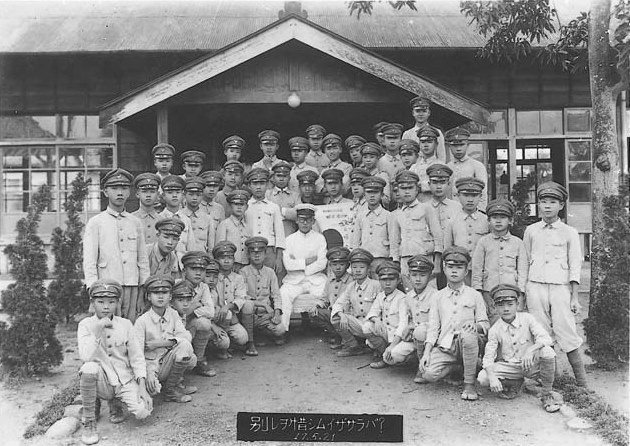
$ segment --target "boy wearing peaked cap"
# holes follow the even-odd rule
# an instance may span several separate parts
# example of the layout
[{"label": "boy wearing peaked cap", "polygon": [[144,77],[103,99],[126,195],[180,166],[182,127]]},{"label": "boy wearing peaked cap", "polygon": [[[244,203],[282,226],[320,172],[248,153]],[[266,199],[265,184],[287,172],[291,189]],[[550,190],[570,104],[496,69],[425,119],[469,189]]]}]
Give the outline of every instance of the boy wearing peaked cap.
[{"label": "boy wearing peaked cap", "polygon": [[126,211],[125,207],[133,180],[133,175],[122,169],[115,169],[105,174],[101,181],[102,191],[109,201],[106,210],[88,220],[83,239],[83,268],[86,286],[88,290],[97,279],[112,279],[121,284],[123,289],[118,309],[116,314],[134,321],[144,306],[138,287],[149,276],[149,267],[145,240],[141,221]]},{"label": "boy wearing peaked cap", "polygon": [[224,181],[222,172],[216,171],[205,171],[200,176],[204,183],[203,198],[200,207],[201,210],[210,215],[216,227],[219,223],[225,219],[225,208],[220,204],[215,201],[218,192],[223,186]]},{"label": "boy wearing peaked cap", "polygon": [[438,143],[439,130],[429,126],[427,126],[418,131],[418,140],[420,148],[420,156],[413,167],[410,169],[419,175],[421,194],[418,199],[423,202],[430,200],[431,196],[431,191],[429,177],[427,173],[427,168],[433,164],[441,164],[440,160],[436,155],[436,150]]},{"label": "boy wearing peaked cap", "polygon": [[582,341],[576,330],[575,316],[581,309],[578,293],[581,269],[582,257],[578,232],[560,220],[559,213],[564,208],[568,194],[564,186],[554,182],[545,182],[537,188],[538,204],[542,220],[527,227],[523,239],[529,259],[529,270],[526,288],[526,299],[528,308],[562,350],[566,352],[578,385],[586,387],[587,383],[585,369],[579,349]]},{"label": "boy wearing peaked cap", "polygon": [[228,137],[223,140],[222,144],[226,161],[232,161],[230,160],[238,161],[240,160],[242,152],[246,144],[244,139],[237,135],[233,135]]},{"label": "boy wearing peaked cap", "polygon": [[446,162],[446,151],[444,141],[444,136],[440,130],[430,125],[428,121],[431,114],[431,101],[427,98],[418,96],[411,99],[409,102],[411,109],[411,113],[415,122],[415,126],[405,131],[402,136],[403,139],[419,140],[420,132],[425,129],[432,128],[436,130],[436,147],[434,150],[440,162]]},{"label": "boy wearing peaked cap", "polygon": [[301,205],[306,203],[316,205],[322,204],[321,199],[317,191],[319,182],[323,185],[323,181],[316,172],[310,171],[305,171],[297,174],[298,185],[299,183],[300,201]]},{"label": "boy wearing peaked cap", "polygon": [[472,401],[479,399],[475,387],[477,372],[477,363],[480,347],[489,328],[489,324],[483,297],[475,290],[465,285],[464,280],[467,273],[470,257],[467,250],[462,247],[454,246],[445,250],[443,254],[444,271],[447,279],[447,287],[437,292],[435,296],[435,306],[431,308],[424,352],[420,364],[421,376],[416,375],[415,383],[435,382],[445,378],[463,365],[464,388],[460,399]]},{"label": "boy wearing peaked cap", "polygon": [[351,203],[352,201],[343,196],[344,188],[343,182],[344,180],[344,173],[342,170],[334,168],[330,168],[323,171],[321,175],[324,181],[324,189],[327,195],[324,204],[328,204]]},{"label": "boy wearing peaked cap", "polygon": [[402,124],[392,123],[388,123],[380,129],[383,133],[385,154],[380,158],[378,165],[380,170],[387,173],[390,181],[392,181],[398,172],[404,169],[398,150],[398,144],[401,139],[403,128]]},{"label": "boy wearing peaked cap", "polygon": [[264,265],[264,258],[268,241],[263,237],[250,237],[245,241],[248,252],[250,263],[241,269],[240,274],[244,279],[247,285],[247,299],[243,307],[252,307],[246,311],[254,316],[243,323],[248,333],[248,340],[253,343],[252,352],[256,352],[255,345],[262,346],[265,342],[255,341],[255,335],[261,332],[271,337],[276,345],[281,345],[285,343],[284,336],[286,329],[282,324],[282,313],[278,279],[276,275],[272,269]]},{"label": "boy wearing peaked cap", "polygon": [[403,139],[397,143],[397,149],[399,153],[404,168],[408,170],[412,170],[419,158],[420,147],[417,141]]},{"label": "boy wearing peaked cap", "polygon": [[273,130],[263,130],[258,135],[261,150],[263,154],[263,158],[253,164],[252,168],[262,168],[270,172],[275,165],[281,161],[276,155],[279,147],[280,134]]},{"label": "boy wearing peaked cap", "polygon": [[215,241],[216,224],[214,219],[200,208],[202,200],[205,183],[201,177],[190,177],[186,178],[184,193],[186,206],[182,209],[182,213],[190,219],[193,233],[197,242],[197,248],[206,252],[211,252],[213,246]]},{"label": "boy wearing peaked cap", "polygon": [[341,338],[342,342],[342,349],[337,353],[337,357],[343,357],[361,355],[367,352],[358,342],[364,340],[363,323],[377,295],[381,291],[379,281],[369,278],[369,271],[373,256],[368,250],[357,248],[350,253],[349,257],[352,280],[334,303],[331,310],[331,323]]},{"label": "boy wearing peaked cap", "polygon": [[180,279],[183,273],[183,269],[175,250],[179,242],[181,234],[184,229],[184,223],[180,220],[176,218],[166,218],[156,222],[157,236],[157,241],[147,247],[150,275],[164,275],[169,276],[174,280]]},{"label": "boy wearing peaked cap", "polygon": [[244,165],[238,161],[226,161],[224,164],[222,169],[224,178],[224,182],[223,189],[217,192],[215,199],[216,202],[223,206],[226,216],[229,217],[230,213],[230,208],[227,201],[227,195],[234,190],[241,188],[244,177]]},{"label": "boy wearing peaked cap", "polygon": [[161,180],[159,175],[152,173],[140,173],[134,180],[134,186],[136,190],[136,196],[139,200],[139,209],[131,213],[136,217],[141,220],[144,232],[146,246],[155,243],[157,235],[155,225],[159,219],[156,207],[160,202],[159,191]]},{"label": "boy wearing peaked cap", "polygon": [[[426,340],[431,309],[435,303],[435,295],[438,291],[432,286],[428,286],[431,279],[434,266],[432,259],[428,256],[416,255],[408,260],[409,277],[413,288],[405,295],[405,303],[407,307],[409,323],[407,332],[404,336],[404,339],[411,339],[414,344],[419,362],[420,362],[424,353],[424,345]],[[423,371],[419,368],[414,381],[421,383]]]},{"label": "boy wearing peaked cap", "polygon": [[523,383],[524,377],[534,378],[538,376],[542,385],[541,398],[544,410],[550,413],[556,412],[561,408],[552,395],[552,388],[555,372],[555,353],[552,347],[552,339],[532,314],[517,312],[520,289],[514,285],[500,284],[491,290],[490,294],[501,316],[500,320],[490,328],[483,361],[483,370],[479,373],[478,384],[489,386],[492,392],[500,392],[499,396],[505,399],[512,399],[517,396]]},{"label": "boy wearing peaked cap", "polygon": [[390,123],[382,121],[373,125],[373,133],[379,147],[381,147],[381,150],[384,151],[384,138],[383,127],[389,124]]},{"label": "boy wearing peaked cap", "polygon": [[382,153],[381,147],[375,143],[368,142],[361,147],[361,153],[363,161],[363,166],[371,176],[379,177],[383,179],[386,183],[383,189],[383,196],[381,201],[384,208],[389,208],[391,200],[391,184],[389,176],[386,172],[381,171],[378,165],[378,161]]},{"label": "boy wearing peaked cap", "polygon": [[367,208],[367,202],[365,196],[365,192],[362,183],[364,179],[370,176],[368,172],[363,168],[353,168],[350,172],[350,190],[354,204],[352,209],[355,213],[362,209]]},{"label": "boy wearing peaked cap", "polygon": [[245,242],[252,234],[245,220],[245,215],[250,197],[250,193],[242,189],[238,189],[229,193],[227,198],[231,211],[231,215],[220,223],[217,228],[216,233],[215,244],[225,240],[233,243],[236,248],[234,256],[235,263],[234,266],[234,271],[239,272],[241,268],[249,263]]},{"label": "boy wearing peaked cap", "polygon": [[152,148],[152,154],[154,165],[156,169],[156,174],[162,179],[169,175],[171,175],[171,171],[173,167],[175,153],[175,149],[172,145],[165,143],[159,143]]},{"label": "boy wearing peaked cap", "polygon": [[299,192],[289,189],[289,183],[291,168],[291,164],[283,160],[273,167],[271,181],[274,186],[266,191],[266,198],[273,203],[277,204],[280,208],[282,216],[285,236],[292,234],[297,230],[295,222],[296,216],[295,207],[299,202]]},{"label": "boy wearing peaked cap", "polygon": [[362,136],[358,135],[351,135],[346,138],[345,142],[345,146],[350,158],[353,168],[362,167],[361,146],[367,142]]},{"label": "boy wearing peaked cap", "polygon": [[193,150],[183,152],[180,157],[182,162],[182,167],[185,173],[181,177],[186,180],[187,178],[199,176],[203,168],[203,163],[205,162],[206,156],[204,152]]},{"label": "boy wearing peaked cap", "polygon": [[[487,208],[487,214],[489,221],[490,233],[482,237],[477,244],[472,256],[472,280],[471,287],[482,293],[487,308],[490,324],[493,325],[499,317],[493,301],[490,297],[490,290],[500,284],[515,285],[524,293],[529,265],[528,255],[522,240],[509,232],[510,225],[512,224],[515,211],[514,204],[504,199],[497,199],[489,202]],[[521,295],[519,303],[519,309],[523,309],[524,303]]]},{"label": "boy wearing peaked cap", "polygon": [[96,425],[96,421],[100,398],[110,402],[110,422],[119,423],[125,420],[123,404],[140,420],[150,416],[153,407],[152,400],[146,389],[146,364],[143,351],[143,345],[136,335],[131,322],[115,315],[122,292],[122,286],[116,281],[109,279],[101,279],[94,282],[89,291],[91,303],[96,314],[83,320],[79,323],[77,332],[79,356],[83,363],[80,369],[80,392],[82,404],[82,421],[83,427],[81,439],[84,444],[96,444],[99,440]]},{"label": "boy wearing peaked cap", "polygon": [[[459,127],[447,131],[445,135],[445,139],[451,154],[451,160],[446,164],[452,169],[451,186],[454,186],[458,179],[465,177],[473,177],[478,179],[487,185],[488,177],[487,171],[483,163],[474,159],[467,155],[469,144],[470,132],[463,128]],[[482,193],[479,209],[485,210],[487,203],[487,193]]]},{"label": "boy wearing peaked cap", "polygon": [[377,271],[382,291],[376,297],[366,317],[363,327],[363,332],[366,337],[368,346],[373,349],[379,360],[370,364],[371,368],[380,369],[388,366],[405,362],[415,349],[413,342],[405,339],[408,329],[408,314],[405,302],[405,294],[397,288],[401,284],[400,268],[394,261],[381,264]]},{"label": "boy wearing peaked cap", "polygon": [[159,215],[160,219],[167,218],[179,218],[184,224],[184,229],[181,234],[179,242],[176,248],[176,252],[180,258],[186,252],[192,250],[197,250],[199,246],[194,233],[191,219],[189,218],[181,207],[183,201],[186,182],[181,176],[172,175],[165,178],[162,183],[163,194],[166,207]]},{"label": "boy wearing peaked cap", "polygon": [[177,311],[170,307],[174,281],[168,276],[150,276],[145,282],[144,287],[147,297],[151,305],[150,309],[138,318],[134,326],[134,331],[144,347],[144,353],[147,369],[147,389],[151,395],[156,395],[163,390],[165,401],[183,403],[192,401],[190,394],[196,392],[197,388],[182,385],[184,372],[196,366],[197,360],[191,344],[191,335],[185,328]]},{"label": "boy wearing peaked cap", "polygon": [[310,149],[306,157],[306,164],[316,168],[319,174],[320,172],[329,166],[329,159],[323,152],[323,138],[327,133],[325,128],[318,124],[313,124],[308,127],[305,132],[308,139],[308,142]]},{"label": "boy wearing peaked cap", "polygon": [[343,150],[343,143],[340,136],[331,133],[325,136],[322,142],[323,150],[329,161],[328,169],[337,169],[343,171],[343,184],[344,192],[349,188],[350,180],[349,176],[352,166],[340,158]]},{"label": "boy wearing peaked cap", "polygon": [[[317,168],[306,163],[306,157],[309,150],[309,143],[307,139],[303,137],[296,136],[289,139],[288,144],[289,144],[289,148],[293,162],[290,173],[289,188],[294,191],[299,193],[299,184],[298,175],[303,172],[308,170],[313,172],[319,176],[319,171]],[[323,185],[320,179],[317,186],[320,191]]]}]

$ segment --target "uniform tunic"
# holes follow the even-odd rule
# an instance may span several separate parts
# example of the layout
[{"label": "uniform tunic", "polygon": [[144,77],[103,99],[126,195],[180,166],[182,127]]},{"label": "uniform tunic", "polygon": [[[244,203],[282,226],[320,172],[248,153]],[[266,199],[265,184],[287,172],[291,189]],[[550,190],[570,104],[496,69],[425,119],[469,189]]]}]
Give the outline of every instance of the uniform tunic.
[{"label": "uniform tunic", "polygon": [[419,182],[421,193],[430,193],[431,191],[429,181],[429,177],[426,171],[427,167],[442,162],[434,155],[428,158],[423,158],[422,156],[411,166],[410,170],[418,175],[420,180]]},{"label": "uniform tunic", "polygon": [[268,246],[284,249],[286,245],[285,238],[284,229],[280,207],[276,204],[266,199],[258,200],[251,198],[248,203],[249,205],[245,214],[245,218],[248,229],[252,236],[260,236],[265,237],[268,241]]},{"label": "uniform tunic", "polygon": [[379,169],[387,174],[390,181],[391,182],[395,177],[398,172],[405,169],[404,165],[401,160],[399,155],[392,155],[386,152],[379,160],[377,165]]},{"label": "uniform tunic", "polygon": [[203,201],[200,205],[200,210],[209,214],[214,222],[215,228],[222,221],[226,218],[225,208],[220,204],[214,201],[208,202]]},{"label": "uniform tunic", "polygon": [[472,257],[472,288],[479,290],[489,291],[497,285],[503,283],[517,285],[524,292],[527,279],[529,262],[524,243],[521,239],[509,233],[503,236],[498,236],[491,233],[484,236],[479,240]]},{"label": "uniform tunic", "polygon": [[214,219],[204,211],[200,209],[194,211],[187,207],[180,211],[190,219],[193,233],[200,249],[207,252],[211,252],[214,245],[216,228]]},{"label": "uniform tunic", "polygon": [[350,173],[353,169],[352,165],[339,159],[334,162],[330,162],[328,169],[337,169],[341,170],[344,174],[342,181],[343,187],[344,187],[344,191],[349,189],[350,185]]},{"label": "uniform tunic", "polygon": [[[399,260],[403,257],[413,256],[418,254],[429,255],[435,252],[442,252],[443,248],[443,232],[436,214],[430,205],[415,200],[408,205],[403,206],[397,218],[398,229],[393,232],[399,234],[400,248],[400,257],[393,260]],[[406,270],[405,266],[407,262],[401,262],[401,266]]]},{"label": "uniform tunic", "polygon": [[157,241],[157,230],[155,225],[160,218],[157,213],[153,208],[148,212],[142,207],[130,214],[136,217],[142,222],[142,226],[144,231],[144,236],[146,245],[149,245]]},{"label": "uniform tunic", "polygon": [[266,192],[266,199],[278,205],[280,208],[283,219],[283,224],[286,237],[287,236],[297,231],[297,226],[295,222],[297,215],[294,208],[300,201],[300,197],[299,193],[288,188],[289,187],[281,189],[276,186]]},{"label": "uniform tunic", "polygon": [[[289,182],[288,187],[292,190],[299,193],[299,182],[297,178],[297,175],[307,170],[315,172],[319,175],[319,170],[315,167],[305,162],[299,165],[294,164],[291,169],[290,174],[290,178]],[[315,183],[316,187],[316,191],[321,191],[324,185],[323,180],[320,176]]]},{"label": "uniform tunic", "polygon": [[330,159],[321,151],[317,152],[311,149],[307,154],[305,160],[306,164],[313,167],[317,169],[318,173],[320,173],[328,167],[330,163]]},{"label": "uniform tunic", "polygon": [[370,252],[375,258],[382,257],[388,257],[394,259],[400,258],[399,233],[399,229],[396,220],[392,214],[381,206],[371,211],[367,206],[358,211],[353,232],[353,239],[351,243],[354,248],[363,248]]},{"label": "uniform tunic", "polygon": [[353,281],[351,275],[347,272],[340,278],[332,277],[327,280],[324,290],[324,298],[328,300],[328,307],[332,307],[339,297],[347,288]]},{"label": "uniform tunic", "polygon": [[448,225],[450,221],[456,217],[462,210],[461,204],[457,201],[450,199],[446,198],[441,201],[435,200],[433,197],[428,203],[432,206],[436,214],[439,221],[440,226],[443,232],[446,231]]},{"label": "uniform tunic", "polygon": [[412,334],[414,340],[424,344],[429,324],[429,316],[431,307],[435,305],[436,296],[437,290],[430,286],[428,286],[419,294],[413,289],[405,295],[405,303],[408,311],[409,321],[409,334]]},{"label": "uniform tunic", "polygon": [[405,302],[405,294],[396,288],[391,294],[387,295],[381,291],[376,297],[366,317],[366,321],[374,317],[381,320],[385,326],[388,342],[392,342],[395,336],[403,338],[407,330],[408,322],[408,314]]},{"label": "uniform tunic", "polygon": [[[443,134],[441,130],[434,127],[438,131],[437,146],[435,153],[438,160],[437,162],[442,163],[446,162],[446,153],[445,142]],[[430,125],[426,123],[420,126],[416,122],[416,125],[409,129],[404,132],[401,139],[409,139],[414,141],[419,142],[419,138],[417,134],[418,131]]]},{"label": "uniform tunic", "polygon": [[247,264],[249,261],[245,241],[252,235],[244,219],[239,219],[234,216],[231,216],[220,222],[216,230],[215,237],[215,244],[221,241],[230,241],[235,245],[237,249],[235,253],[235,262],[242,264]]},{"label": "uniform tunic", "polygon": [[200,318],[205,318],[212,320],[215,315],[215,309],[213,296],[207,284],[203,282],[201,282],[194,288],[195,294],[191,303],[191,307],[195,315]]},{"label": "uniform tunic", "polygon": [[183,273],[183,269],[177,256],[174,251],[170,252],[165,255],[163,255],[158,246],[158,242],[148,246],[147,249],[148,254],[150,275],[165,275],[170,277],[174,280],[180,279]]},{"label": "uniform tunic", "polygon": [[[474,177],[484,182],[487,186],[488,182],[488,175],[484,164],[467,155],[466,155],[460,160],[454,158],[447,164],[453,171],[450,181],[451,187],[453,188],[457,180],[464,177]],[[487,203],[487,188],[482,193],[479,209],[485,210]]]},{"label": "uniform tunic", "polygon": [[462,210],[448,223],[444,235],[444,249],[453,246],[458,246],[466,248],[472,257],[477,244],[482,237],[489,233],[488,222],[486,215],[478,211],[476,211],[470,214]]},{"label": "uniform tunic", "polygon": [[381,289],[379,282],[368,277],[360,284],[353,280],[340,295],[336,301],[332,306],[332,317],[341,312],[354,317],[361,321],[363,321],[370,310],[373,303]]},{"label": "uniform tunic", "polygon": [[270,159],[266,157],[264,157],[258,161],[253,163],[252,165],[252,169],[257,168],[262,168],[271,171],[274,166],[283,161],[277,157],[275,156],[271,159],[270,163],[268,163],[264,162]]}]

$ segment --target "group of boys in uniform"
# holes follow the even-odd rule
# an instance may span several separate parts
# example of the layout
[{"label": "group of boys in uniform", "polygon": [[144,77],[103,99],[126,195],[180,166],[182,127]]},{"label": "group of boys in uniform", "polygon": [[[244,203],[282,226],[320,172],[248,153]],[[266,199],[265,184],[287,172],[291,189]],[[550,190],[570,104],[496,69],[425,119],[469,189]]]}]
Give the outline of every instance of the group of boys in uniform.
[{"label": "group of boys in uniform", "polygon": [[[558,218],[568,196],[565,187],[554,182],[541,184],[537,191],[541,221],[527,228],[523,241],[509,233],[515,210],[511,202],[501,199],[485,202],[487,175],[483,164],[467,155],[469,132],[461,127],[443,133],[428,123],[431,101],[418,97],[410,102],[416,125],[404,133],[402,124],[380,123],[375,126],[376,143],[354,134],[344,139],[316,124],[308,127],[305,135],[288,139],[292,163],[277,158],[281,135],[270,129],[258,134],[262,158],[247,169],[239,160],[246,141],[235,135],[222,141],[226,160],[221,170],[202,171],[206,153],[190,150],[180,154],[184,175],[172,175],[175,147],[160,143],[151,150],[157,172],[134,175],[120,168],[109,172],[102,178],[102,189],[109,202],[106,210],[88,221],[85,232],[83,269],[94,315],[79,322],[78,341],[82,361],[80,385],[83,405],[83,443],[93,444],[99,441],[96,425],[100,399],[108,400],[111,423],[125,420],[125,407],[139,419],[151,414],[154,395],[162,393],[166,401],[189,402],[197,388],[185,384],[185,371],[212,378],[217,373],[209,366],[209,358],[229,359],[237,348],[249,356],[258,356],[258,347],[268,342],[284,345],[294,314],[328,334],[330,347],[340,358],[373,353],[372,369],[417,363],[416,384],[463,377],[462,400],[477,400],[476,384],[485,385],[504,398],[515,398],[525,377],[537,377],[542,386],[541,397],[545,410],[552,412],[560,409],[551,392],[555,371],[555,345],[566,352],[579,385],[587,385],[574,316],[580,309],[577,292],[580,277],[581,257],[577,232]],[[320,233],[315,217],[321,204],[348,203],[356,221],[349,241]],[[133,186],[140,208],[131,214],[124,208]],[[452,160],[445,164],[445,147],[450,151]],[[345,148],[350,163],[340,159]]]}]

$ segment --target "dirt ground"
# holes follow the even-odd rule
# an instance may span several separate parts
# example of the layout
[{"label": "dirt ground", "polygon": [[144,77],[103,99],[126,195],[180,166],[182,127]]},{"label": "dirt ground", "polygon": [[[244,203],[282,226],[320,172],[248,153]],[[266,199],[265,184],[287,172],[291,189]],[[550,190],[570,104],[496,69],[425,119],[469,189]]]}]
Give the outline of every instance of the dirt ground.
[{"label": "dirt ground", "polygon": [[[219,375],[212,378],[189,376],[188,383],[197,386],[199,390],[188,404],[165,403],[157,398],[153,416],[142,422],[130,419],[121,425],[110,425],[106,412],[98,425],[102,445],[155,445],[240,444],[236,440],[236,416],[238,411],[285,412],[403,414],[404,444],[441,445],[465,444],[474,445],[600,445],[604,442],[593,434],[570,431],[565,425],[566,419],[560,413],[546,414],[541,408],[538,399],[526,393],[511,401],[502,400],[482,389],[479,402],[460,401],[461,389],[447,384],[431,384],[420,386],[411,382],[416,371],[406,366],[376,370],[369,369],[370,357],[366,355],[348,358],[337,358],[322,335],[315,332],[301,332],[298,324],[289,343],[282,347],[268,346],[259,348],[260,356],[252,359],[238,352],[231,360],[212,362]],[[60,337],[66,349],[64,363],[49,376],[26,381],[16,388],[0,387],[0,444],[55,445],[49,440],[41,437],[27,441],[21,439],[22,433],[44,401],[65,385],[77,371],[79,365],[74,331],[61,327]],[[627,371],[610,372],[588,367],[589,384],[614,407],[628,415],[630,411]],[[73,438],[55,443],[64,446],[80,444],[78,432]],[[567,357],[560,355],[560,366],[568,370]],[[583,306],[587,309],[587,293],[583,293]]]}]

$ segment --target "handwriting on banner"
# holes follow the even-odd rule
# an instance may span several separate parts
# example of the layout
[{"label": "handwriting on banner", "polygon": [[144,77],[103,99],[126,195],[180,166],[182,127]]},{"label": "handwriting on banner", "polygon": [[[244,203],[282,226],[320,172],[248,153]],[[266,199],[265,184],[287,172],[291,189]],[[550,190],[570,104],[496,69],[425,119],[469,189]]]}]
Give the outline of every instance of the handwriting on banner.
[{"label": "handwriting on banner", "polygon": [[348,247],[348,245],[351,239],[351,234],[354,227],[356,214],[355,210],[353,208],[355,203],[340,203],[338,204],[334,204],[318,206],[316,211],[315,218],[321,232],[322,232],[328,229],[334,229],[338,231],[343,238],[344,246]]}]

